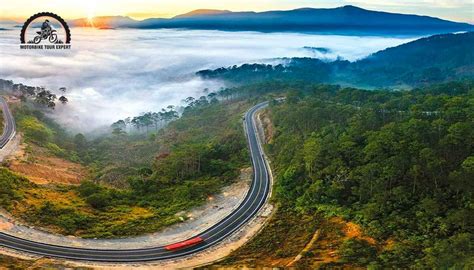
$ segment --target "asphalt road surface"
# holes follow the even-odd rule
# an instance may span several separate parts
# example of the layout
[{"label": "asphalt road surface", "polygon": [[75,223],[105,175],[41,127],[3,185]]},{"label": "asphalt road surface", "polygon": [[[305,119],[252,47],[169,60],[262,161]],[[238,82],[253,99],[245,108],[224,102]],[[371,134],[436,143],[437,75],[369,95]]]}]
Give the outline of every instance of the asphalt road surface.
[{"label": "asphalt road surface", "polygon": [[2,109],[4,121],[4,127],[3,132],[0,138],[0,149],[4,148],[5,145],[12,139],[16,132],[16,128],[13,116],[12,116],[7,103],[3,97],[0,97],[0,101]]},{"label": "asphalt road surface", "polygon": [[[257,129],[255,121],[255,113],[259,110],[267,106],[269,102],[263,102],[253,107],[245,114],[244,121],[244,125],[252,160],[254,176],[250,189],[242,202],[236,210],[219,222],[200,234],[190,238],[201,237],[203,241],[195,245],[176,250],[168,250],[163,246],[139,249],[126,249],[114,250],[87,248],[82,248],[54,245],[31,241],[13,236],[0,232],[0,246],[28,253],[50,257],[61,258],[75,260],[109,262],[129,262],[152,261],[162,260],[187,256],[204,250],[219,243],[244,226],[261,208],[264,204],[269,194],[270,184],[269,169],[264,159],[262,147],[258,138]],[[5,101],[2,98],[6,124],[5,131],[0,141],[12,139],[11,132],[15,132],[14,123]]]}]

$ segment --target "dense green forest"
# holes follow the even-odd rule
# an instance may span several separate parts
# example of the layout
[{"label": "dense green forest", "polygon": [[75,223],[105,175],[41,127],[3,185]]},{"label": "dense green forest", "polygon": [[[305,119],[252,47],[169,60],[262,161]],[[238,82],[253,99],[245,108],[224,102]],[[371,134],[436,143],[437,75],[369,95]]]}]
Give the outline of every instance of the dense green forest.
[{"label": "dense green forest", "polygon": [[302,81],[314,83],[334,83],[354,86],[373,87],[390,87],[407,88],[467,78],[474,79],[474,71],[472,67],[474,60],[474,54],[471,47],[474,42],[474,31],[460,34],[449,34],[437,35],[419,39],[396,47],[385,49],[358,61],[352,62],[341,60],[337,60],[333,62],[328,62],[313,58],[298,58],[282,59],[282,64],[275,65],[257,64],[247,64],[212,70],[203,70],[196,73],[202,77],[208,79],[218,79],[240,84],[263,82],[268,80],[289,81]]},{"label": "dense green forest", "polygon": [[[326,218],[337,216],[361,225],[366,234],[376,240],[376,244],[360,239],[349,239],[339,244],[338,251],[339,260],[325,266],[332,267],[347,265],[380,268],[419,268],[454,269],[471,268],[474,264],[473,231],[474,151],[474,84],[470,82],[455,82],[409,91],[370,91],[326,85],[293,85],[284,104],[273,103],[268,111],[275,127],[275,136],[270,144],[266,146],[271,158],[276,177],[274,201],[279,205],[279,210],[267,229],[238,254],[253,257],[263,250],[279,250],[279,254],[269,253],[278,258],[292,253],[291,248],[285,248],[298,238],[292,232],[313,228],[321,215]],[[319,255],[317,249],[304,255],[305,267],[313,267]],[[236,255],[228,260],[230,264],[237,262]]]}]

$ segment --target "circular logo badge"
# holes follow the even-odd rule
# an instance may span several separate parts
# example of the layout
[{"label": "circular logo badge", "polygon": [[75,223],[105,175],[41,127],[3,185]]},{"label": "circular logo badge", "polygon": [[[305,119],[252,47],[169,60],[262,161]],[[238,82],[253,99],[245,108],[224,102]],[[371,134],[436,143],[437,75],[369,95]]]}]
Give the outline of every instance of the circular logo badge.
[{"label": "circular logo badge", "polygon": [[49,12],[42,12],[34,15],[27,19],[22,28],[20,36],[20,40],[22,44],[70,44],[71,38],[70,30],[66,22],[59,16],[53,13]]}]

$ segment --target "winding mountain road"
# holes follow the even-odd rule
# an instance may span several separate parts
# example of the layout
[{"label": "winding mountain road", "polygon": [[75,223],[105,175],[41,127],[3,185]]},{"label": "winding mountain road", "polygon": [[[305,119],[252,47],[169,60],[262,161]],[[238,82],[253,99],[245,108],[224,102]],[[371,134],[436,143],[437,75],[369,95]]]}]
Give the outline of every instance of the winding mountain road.
[{"label": "winding mountain road", "polygon": [[[216,224],[203,232],[187,240],[193,242],[199,239],[194,245],[172,250],[164,246],[136,249],[125,249],[115,250],[109,249],[81,248],[48,244],[42,243],[21,238],[0,232],[0,246],[19,251],[37,255],[74,260],[105,262],[134,262],[155,261],[183,257],[205,250],[221,242],[248,223],[258,212],[262,207],[267,199],[270,187],[269,167],[265,160],[261,143],[258,136],[255,116],[256,112],[266,107],[269,102],[263,102],[253,107],[245,113],[244,126],[250,151],[254,174],[251,186],[246,196],[236,210]],[[15,131],[14,122],[5,100],[1,99],[5,118],[5,130],[0,140],[8,142],[13,136]]]},{"label": "winding mountain road", "polygon": [[0,97],[0,101],[2,109],[4,121],[4,127],[2,135],[0,137],[0,149],[3,149],[8,142],[13,138],[16,133],[16,128],[14,119],[8,107],[8,105],[6,101],[3,97]]}]

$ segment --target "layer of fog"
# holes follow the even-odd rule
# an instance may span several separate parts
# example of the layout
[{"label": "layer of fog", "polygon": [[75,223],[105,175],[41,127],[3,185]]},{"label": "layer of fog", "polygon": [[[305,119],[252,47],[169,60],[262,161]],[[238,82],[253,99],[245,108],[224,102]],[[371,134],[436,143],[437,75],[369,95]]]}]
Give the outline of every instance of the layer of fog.
[{"label": "layer of fog", "polygon": [[[72,33],[72,49],[63,51],[41,50],[19,50],[19,30],[2,31],[0,38],[0,78],[9,79],[29,85],[44,86],[53,90],[63,86],[68,88],[67,96],[70,100],[67,105],[58,104],[57,108],[52,115],[60,122],[77,131],[87,132],[128,116],[134,116],[147,111],[156,111],[170,104],[179,105],[181,100],[189,96],[199,97],[205,88],[214,91],[225,85],[221,82],[203,80],[193,75],[198,70],[245,63],[274,63],[277,57],[315,57],[332,60],[338,57],[350,60],[355,60],[387,47],[395,46],[409,41],[414,38],[388,37],[368,37],[302,34],[290,33],[271,33],[171,30],[91,30],[73,28]],[[327,54],[318,50],[304,49],[304,47],[325,48],[329,49]]]}]

